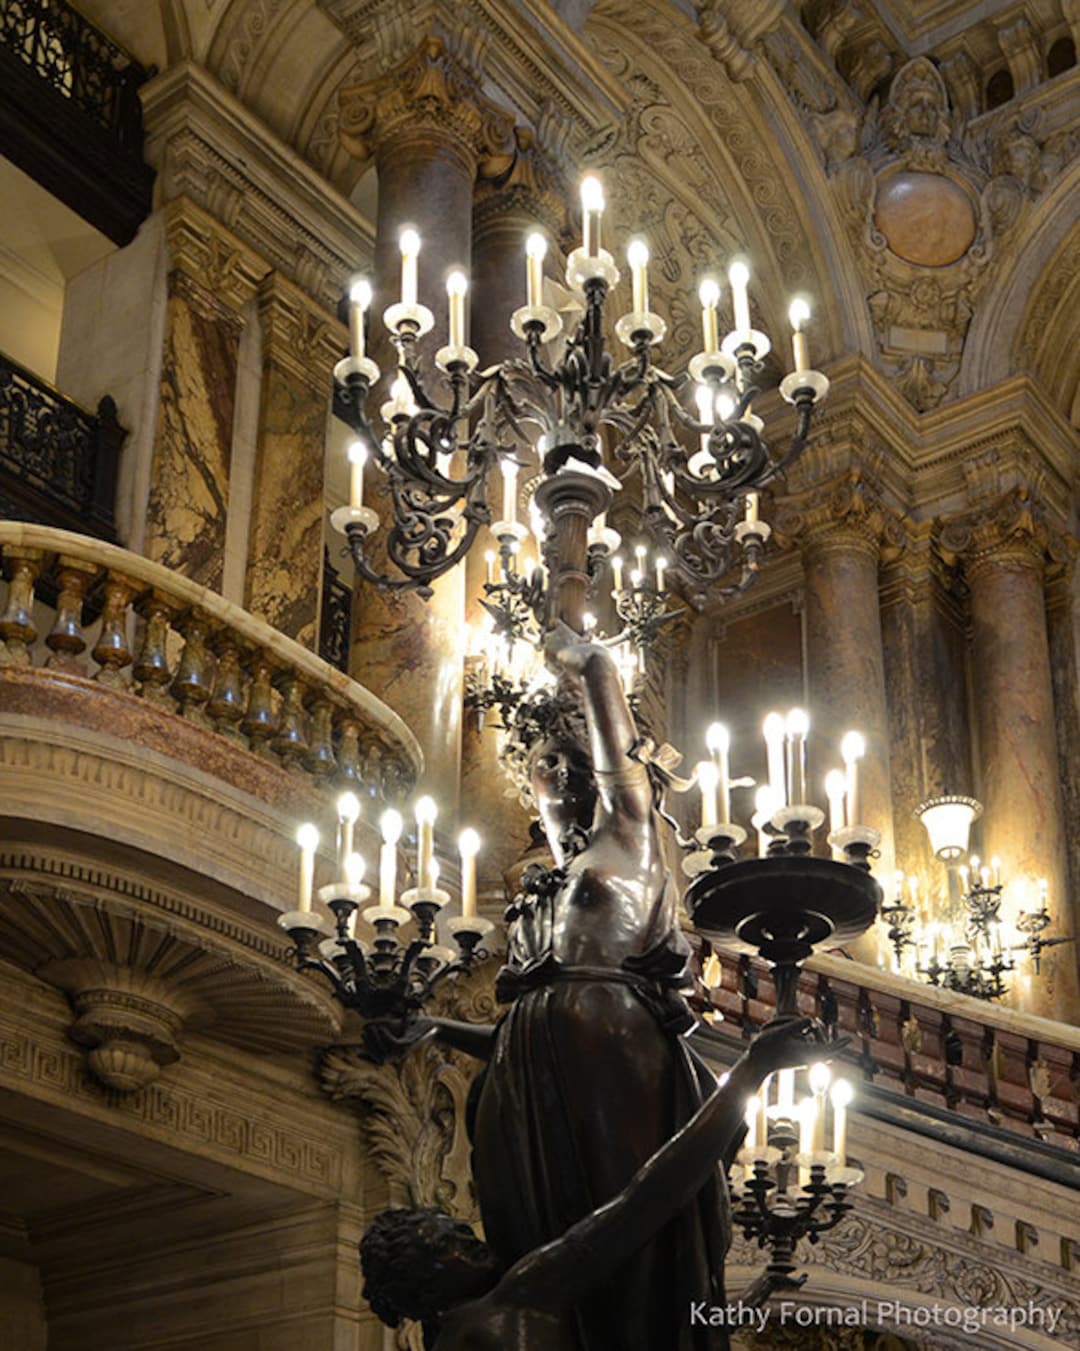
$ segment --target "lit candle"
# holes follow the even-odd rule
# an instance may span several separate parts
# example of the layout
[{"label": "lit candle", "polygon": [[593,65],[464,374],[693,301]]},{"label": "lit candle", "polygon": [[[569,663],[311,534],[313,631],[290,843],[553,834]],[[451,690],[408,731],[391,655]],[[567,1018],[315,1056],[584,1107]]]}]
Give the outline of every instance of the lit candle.
[{"label": "lit candle", "polygon": [[784,765],[784,749],[785,727],[783,716],[776,712],[770,712],[764,721],[763,729],[767,750],[768,777],[774,800],[777,807],[786,805],[787,801]]},{"label": "lit candle", "polygon": [[627,251],[627,261],[631,268],[632,288],[632,309],[635,314],[647,314],[649,305],[647,267],[649,260],[649,250],[643,241],[636,239],[629,244]]},{"label": "lit candle", "polygon": [[434,854],[434,824],[437,813],[436,802],[429,796],[423,796],[416,802],[415,817],[418,829],[417,852],[417,885],[422,890],[431,889],[434,885],[432,878],[432,866]]},{"label": "lit candle", "polygon": [[719,772],[715,763],[711,760],[699,762],[696,768],[696,777],[701,795],[701,827],[705,829],[715,826],[718,820],[717,811],[717,788],[719,780]]},{"label": "lit candle", "polygon": [[714,280],[706,279],[699,286],[699,298],[702,308],[703,350],[707,353],[716,353],[719,349],[719,338],[717,308],[721,289]]},{"label": "lit candle", "polygon": [[902,904],[903,898],[903,887],[905,876],[902,870],[896,870],[894,874],[894,899],[897,904]]},{"label": "lit candle", "polygon": [[706,429],[701,432],[700,442],[702,450],[707,452],[709,448],[709,438],[712,428],[715,424],[715,397],[713,392],[707,385],[699,384],[696,388],[694,396],[698,411],[698,421]]},{"label": "lit candle", "polygon": [[804,804],[807,798],[806,777],[806,746],[809,727],[809,719],[805,711],[800,709],[792,709],[787,716],[786,733],[790,744],[793,773],[791,784],[791,793],[796,804]]},{"label": "lit candle", "polygon": [[865,741],[861,734],[855,731],[849,731],[843,738],[841,744],[841,753],[845,766],[847,778],[847,801],[846,806],[847,822],[850,827],[858,824],[859,803],[858,794],[858,762],[865,753]]},{"label": "lit candle", "polygon": [[730,790],[730,766],[729,762],[730,734],[727,727],[719,723],[713,723],[708,728],[706,734],[706,745],[714,758],[718,774],[717,785],[719,800],[719,820],[728,823],[731,819]]},{"label": "lit candle", "polygon": [[495,580],[494,571],[496,556],[495,551],[489,550],[485,552],[486,576],[486,580],[489,585],[493,585]]},{"label": "lit candle", "polygon": [[351,348],[352,356],[359,361],[365,357],[365,334],[364,330],[365,316],[372,299],[372,287],[366,279],[358,279],[351,285],[349,295],[350,303],[349,312]]},{"label": "lit candle", "polygon": [[767,857],[771,837],[766,832],[765,827],[776,809],[775,800],[771,786],[767,784],[759,787],[755,794],[755,810],[751,823],[758,834],[758,857]]},{"label": "lit candle", "polygon": [[778,1076],[778,1098],[777,1102],[778,1114],[786,1120],[790,1119],[793,1113],[794,1103],[795,1070],[791,1068],[780,1070]]},{"label": "lit candle", "polygon": [[731,263],[728,274],[732,290],[735,332],[746,335],[751,329],[751,322],[748,295],[749,269],[741,260]]},{"label": "lit candle", "polygon": [[394,905],[396,893],[396,873],[397,845],[403,829],[403,821],[400,813],[392,808],[384,811],[380,819],[380,830],[383,841],[380,852],[380,875],[379,906],[385,909]]},{"label": "lit candle", "polygon": [[843,829],[845,824],[845,799],[847,788],[847,776],[843,770],[835,769],[827,774],[825,780],[825,791],[829,806],[829,824],[830,834]]},{"label": "lit candle", "polygon": [[547,242],[544,236],[538,232],[533,232],[527,237],[526,244],[527,278],[527,305],[531,308],[539,308],[542,304],[543,269],[547,251]]},{"label": "lit candle", "polygon": [[745,521],[748,523],[757,523],[759,519],[759,496],[758,492],[754,491],[748,493],[745,500]]},{"label": "lit candle", "polygon": [[825,1112],[825,1094],[830,1082],[831,1075],[828,1065],[818,1061],[809,1068],[809,1083],[815,1099],[815,1115],[812,1138],[812,1152],[817,1153],[825,1150],[825,1129],[826,1125]]},{"label": "lit candle", "polygon": [[613,590],[616,592],[621,592],[623,585],[622,573],[623,565],[623,561],[620,555],[614,555],[611,560],[613,576]]},{"label": "lit candle", "polygon": [[583,212],[583,250],[590,257],[596,257],[600,251],[601,221],[605,203],[602,184],[596,176],[588,175],[581,181],[581,200]]},{"label": "lit candle", "polygon": [[347,791],[339,796],[336,803],[339,823],[338,845],[339,857],[339,866],[342,878],[346,876],[345,864],[353,852],[354,826],[360,814],[360,801],[354,793]]},{"label": "lit candle", "polygon": [[747,1100],[746,1115],[747,1134],[746,1147],[752,1150],[757,1150],[763,1148],[765,1143],[766,1121],[761,1097],[754,1095]]},{"label": "lit candle", "polygon": [[980,868],[980,879],[982,890],[988,890],[991,883],[991,872],[989,867],[985,865]]},{"label": "lit candle", "polygon": [[1044,878],[1039,878],[1037,884],[1040,909],[1044,911],[1048,909],[1048,879]]},{"label": "lit candle", "polygon": [[656,576],[656,588],[658,592],[662,592],[664,587],[664,577],[665,571],[668,565],[666,558],[662,556],[658,556],[655,562]]},{"label": "lit candle", "polygon": [[357,438],[350,443],[347,454],[350,466],[350,506],[354,508],[361,508],[363,504],[363,490],[364,470],[368,457],[367,447]]},{"label": "lit candle", "polygon": [[[815,1097],[808,1097],[799,1104],[798,1114],[799,1122],[799,1152],[801,1156],[807,1156],[812,1152],[815,1123],[817,1112],[817,1105]],[[806,1187],[810,1181],[810,1168],[808,1164],[800,1164],[798,1171],[799,1187]]]},{"label": "lit candle", "polygon": [[992,880],[994,887],[1000,886],[1001,880],[1001,865],[999,857],[995,856],[991,858]]},{"label": "lit candle", "polygon": [[467,278],[461,270],[454,270],[447,276],[446,285],[449,313],[449,344],[451,348],[460,348],[465,346],[465,297],[468,287]]},{"label": "lit candle", "polygon": [[500,460],[500,465],[503,477],[503,498],[502,517],[505,522],[515,523],[517,507],[517,478],[518,466],[515,460],[505,457]]},{"label": "lit candle", "polygon": [[466,917],[476,916],[477,903],[476,888],[476,859],[480,846],[480,837],[474,829],[466,828],[459,836],[459,852],[461,861],[462,915]]},{"label": "lit candle", "polygon": [[414,307],[418,300],[418,255],[421,245],[420,236],[415,229],[405,228],[398,237],[401,256],[401,304]]},{"label": "lit candle", "polygon": [[833,1152],[837,1157],[837,1163],[840,1168],[846,1166],[847,1138],[847,1109],[853,1099],[853,1090],[849,1081],[841,1079],[834,1084],[830,1094],[833,1110]]},{"label": "lit candle", "polygon": [[362,855],[355,852],[351,852],[344,858],[343,869],[344,878],[348,887],[353,891],[362,884],[366,868],[366,863]]},{"label": "lit candle", "polygon": [[315,852],[319,843],[319,832],[313,823],[304,823],[297,829],[296,840],[301,850],[300,861],[298,909],[302,912],[311,911]]},{"label": "lit candle", "polygon": [[804,299],[796,298],[791,303],[789,310],[789,318],[793,331],[793,349],[795,372],[800,373],[809,370],[808,345],[807,338],[801,327],[810,319],[810,307]]},{"label": "lit candle", "polygon": [[958,872],[960,881],[961,893],[966,895],[969,890],[970,878],[970,871],[968,865],[959,865]]}]

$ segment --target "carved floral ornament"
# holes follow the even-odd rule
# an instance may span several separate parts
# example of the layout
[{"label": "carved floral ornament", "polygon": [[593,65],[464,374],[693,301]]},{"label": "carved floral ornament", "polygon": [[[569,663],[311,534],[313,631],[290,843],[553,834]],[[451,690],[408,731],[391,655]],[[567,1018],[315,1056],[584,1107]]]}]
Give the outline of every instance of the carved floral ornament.
[{"label": "carved floral ornament", "polygon": [[1059,572],[1071,566],[1080,547],[1071,537],[1053,528],[1028,488],[1021,485],[975,513],[943,522],[937,537],[938,550],[947,567],[962,563],[969,579],[985,567],[1001,565]]},{"label": "carved floral ornament", "polygon": [[429,33],[411,55],[392,71],[363,83],[343,86],[339,93],[339,133],[342,144],[361,163],[372,157],[380,145],[390,145],[399,134],[420,130],[442,140],[450,139],[471,160],[476,162],[483,177],[495,178],[511,168],[516,153],[513,116],[486,97],[473,73],[451,53],[443,37]]}]

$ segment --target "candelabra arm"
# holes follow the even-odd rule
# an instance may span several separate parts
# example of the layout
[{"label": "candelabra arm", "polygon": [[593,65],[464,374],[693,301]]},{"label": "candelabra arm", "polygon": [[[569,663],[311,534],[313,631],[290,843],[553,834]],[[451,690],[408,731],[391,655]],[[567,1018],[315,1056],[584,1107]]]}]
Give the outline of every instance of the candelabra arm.
[{"label": "candelabra arm", "polygon": [[761,1307],[776,1293],[801,1290],[808,1278],[808,1273],[803,1273],[796,1277],[790,1275],[783,1271],[773,1270],[771,1265],[766,1271],[748,1286],[741,1295],[739,1302],[744,1307],[757,1309]]},{"label": "candelabra arm", "polygon": [[772,480],[779,476],[799,458],[803,451],[809,436],[813,412],[817,400],[809,393],[804,393],[798,397],[795,405],[798,419],[787,453],[763,482]]}]

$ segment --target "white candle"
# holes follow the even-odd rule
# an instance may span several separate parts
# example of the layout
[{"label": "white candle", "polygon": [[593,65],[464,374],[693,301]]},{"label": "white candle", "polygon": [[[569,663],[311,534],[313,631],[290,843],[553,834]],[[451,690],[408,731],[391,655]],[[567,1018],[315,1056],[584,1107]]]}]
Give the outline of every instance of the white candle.
[{"label": "white candle", "polygon": [[359,439],[351,441],[347,453],[350,466],[350,507],[359,508],[363,506],[363,490],[364,470],[368,457],[367,449]]},{"label": "white candle", "polygon": [[383,841],[380,852],[380,875],[379,906],[384,909],[394,905],[396,896],[396,869],[397,847],[403,828],[403,821],[400,813],[392,808],[384,811],[380,819],[380,830]]},{"label": "white candle", "polygon": [[627,261],[631,268],[632,290],[632,309],[635,314],[647,313],[649,305],[647,267],[649,260],[649,250],[643,241],[635,239],[629,245],[627,251]]},{"label": "white candle", "polygon": [[614,555],[611,560],[613,576],[613,591],[618,592],[622,591],[623,581],[622,575],[623,563],[622,558],[618,555]]},{"label": "white candle", "polygon": [[544,236],[537,232],[532,232],[526,240],[527,283],[527,305],[531,308],[539,308],[542,304],[543,267],[547,251],[547,242]]},{"label": "white candle", "polygon": [[702,308],[703,350],[707,353],[716,353],[719,349],[719,339],[717,309],[721,289],[714,280],[706,279],[699,286],[699,298]]},{"label": "white candle", "polygon": [[992,882],[995,887],[1001,885],[1001,866],[1000,859],[996,856],[991,858]]},{"label": "white candle", "polygon": [[359,361],[365,357],[365,338],[364,325],[366,312],[371,303],[372,291],[370,283],[365,279],[359,279],[353,282],[349,294],[350,304],[349,311],[351,348],[352,356]]},{"label": "white candle", "polygon": [[969,890],[970,873],[968,865],[960,865],[958,869],[961,893],[965,896]]},{"label": "white candle", "polygon": [[785,726],[783,717],[778,712],[770,712],[764,721],[763,729],[767,750],[768,779],[776,808],[787,804],[787,798],[784,765],[784,748]]},{"label": "white candle", "polygon": [[770,785],[766,784],[759,787],[756,792],[754,800],[755,810],[751,823],[754,828],[758,833],[758,857],[766,857],[771,839],[766,831],[765,827],[776,809],[773,793]]},{"label": "white candle", "polygon": [[719,820],[723,822],[731,822],[730,785],[730,765],[729,761],[730,735],[728,728],[720,723],[712,723],[706,731],[706,746],[712,754],[716,764],[718,777],[717,786],[719,801]]},{"label": "white candle", "polygon": [[696,768],[696,777],[701,796],[701,828],[709,828],[715,826],[718,820],[717,811],[717,788],[719,780],[719,772],[715,763],[711,760],[699,762]]},{"label": "white candle", "polygon": [[824,1151],[826,1147],[825,1138],[826,1121],[825,1116],[825,1094],[830,1082],[831,1075],[828,1065],[818,1062],[811,1066],[809,1072],[809,1084],[815,1098],[815,1115],[812,1139],[812,1151],[816,1153]]},{"label": "white candle", "polygon": [[698,420],[704,429],[701,434],[700,441],[701,451],[709,452],[709,437],[712,429],[715,424],[715,396],[713,391],[708,385],[700,384],[696,387],[694,396],[698,412]]},{"label": "white candle", "polygon": [[304,823],[297,830],[296,839],[301,851],[300,860],[298,908],[302,913],[311,911],[313,885],[315,852],[319,842],[319,832],[313,823]]},{"label": "white candle", "polygon": [[656,588],[658,592],[662,592],[664,587],[664,577],[665,571],[668,565],[666,559],[662,556],[658,556],[655,563],[656,573]]},{"label": "white candle", "polygon": [[853,1090],[849,1081],[840,1079],[834,1084],[831,1091],[831,1098],[833,1109],[833,1146],[832,1151],[837,1157],[837,1163],[840,1168],[846,1166],[847,1141],[847,1109],[853,1099]]},{"label": "white candle", "polygon": [[453,348],[465,347],[465,305],[464,300],[468,287],[467,278],[461,270],[454,270],[448,276],[446,282],[449,316],[449,345]]},{"label": "white candle", "polygon": [[354,793],[346,791],[337,798],[337,809],[339,825],[338,845],[340,874],[343,879],[346,875],[346,862],[353,853],[354,827],[360,813],[360,802]]},{"label": "white candle", "polygon": [[751,329],[751,322],[748,295],[749,270],[745,263],[737,261],[730,265],[728,275],[732,290],[735,332],[746,335]]},{"label": "white candle", "polygon": [[507,457],[500,460],[500,466],[503,477],[503,498],[502,519],[507,522],[516,523],[517,499],[517,481],[518,465],[514,460]]},{"label": "white candle", "polygon": [[745,502],[745,521],[748,523],[757,523],[759,519],[759,496],[758,492],[749,492],[746,497]]},{"label": "white candle", "polygon": [[790,790],[794,804],[805,804],[807,800],[806,773],[806,746],[809,727],[809,720],[805,711],[800,709],[792,709],[787,716],[786,731],[791,747],[791,760],[793,772]]},{"label": "white candle", "polygon": [[489,550],[485,552],[486,576],[486,581],[489,585],[494,584],[495,579],[494,570],[496,555],[494,551]]},{"label": "white candle", "polygon": [[988,890],[991,883],[991,875],[990,868],[985,865],[980,868],[980,879],[982,890]]},{"label": "white candle", "polygon": [[421,245],[420,236],[415,229],[405,228],[398,237],[401,256],[401,304],[415,307],[418,300],[418,273],[417,260]]},{"label": "white candle", "polygon": [[590,257],[597,257],[601,246],[601,219],[605,204],[602,184],[595,176],[588,175],[581,182],[581,199],[583,214],[583,250]]},{"label": "white candle", "polygon": [[761,1098],[755,1095],[747,1100],[746,1114],[747,1134],[746,1147],[752,1150],[759,1150],[765,1146],[766,1126],[765,1112]]},{"label": "white candle", "polygon": [[859,824],[858,763],[865,753],[865,740],[859,732],[849,731],[843,738],[841,744],[841,754],[845,765],[847,780],[847,798],[846,805],[847,825],[852,826]]},{"label": "white candle", "polygon": [[[809,1155],[813,1148],[813,1136],[817,1111],[817,1104],[815,1098],[809,1096],[800,1103],[798,1112],[799,1124],[799,1153],[804,1156]],[[798,1170],[799,1187],[804,1187],[810,1183],[810,1168],[808,1164],[800,1164]]]},{"label": "white candle", "polygon": [[480,837],[474,829],[466,828],[459,836],[459,851],[461,863],[462,913],[463,917],[475,917],[477,908],[476,881],[476,859],[480,846]]},{"label": "white candle", "polygon": [[779,1115],[786,1119],[790,1119],[793,1113],[794,1103],[795,1069],[780,1069],[778,1076],[778,1103]]},{"label": "white candle", "polygon": [[846,823],[845,812],[845,800],[847,785],[847,777],[844,771],[835,768],[827,774],[825,780],[825,791],[829,806],[829,824],[830,834],[843,829]]},{"label": "white candle", "polygon": [[809,370],[808,342],[802,327],[810,318],[810,307],[804,299],[796,298],[791,303],[789,310],[789,318],[793,331],[793,346],[794,366],[797,374]]},{"label": "white candle", "polygon": [[422,890],[430,890],[434,885],[432,874],[432,866],[434,855],[434,823],[438,812],[434,799],[429,796],[423,796],[416,802],[415,817],[418,829],[417,852],[417,885]]}]

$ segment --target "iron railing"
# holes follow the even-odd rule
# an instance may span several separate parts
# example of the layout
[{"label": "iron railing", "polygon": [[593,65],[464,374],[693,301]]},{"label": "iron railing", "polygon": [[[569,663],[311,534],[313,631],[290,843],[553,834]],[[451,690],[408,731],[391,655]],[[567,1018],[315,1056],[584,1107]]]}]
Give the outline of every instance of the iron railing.
[{"label": "iron railing", "polygon": [[122,144],[141,149],[141,112],[136,89],[148,78],[148,72],[75,10],[60,0],[0,0],[0,45],[31,68],[57,91],[110,132]]},{"label": "iron railing", "polygon": [[73,529],[108,540],[114,537],[114,509],[119,454],[127,432],[118,425],[113,398],[104,396],[93,415],[0,353],[0,516]]}]

